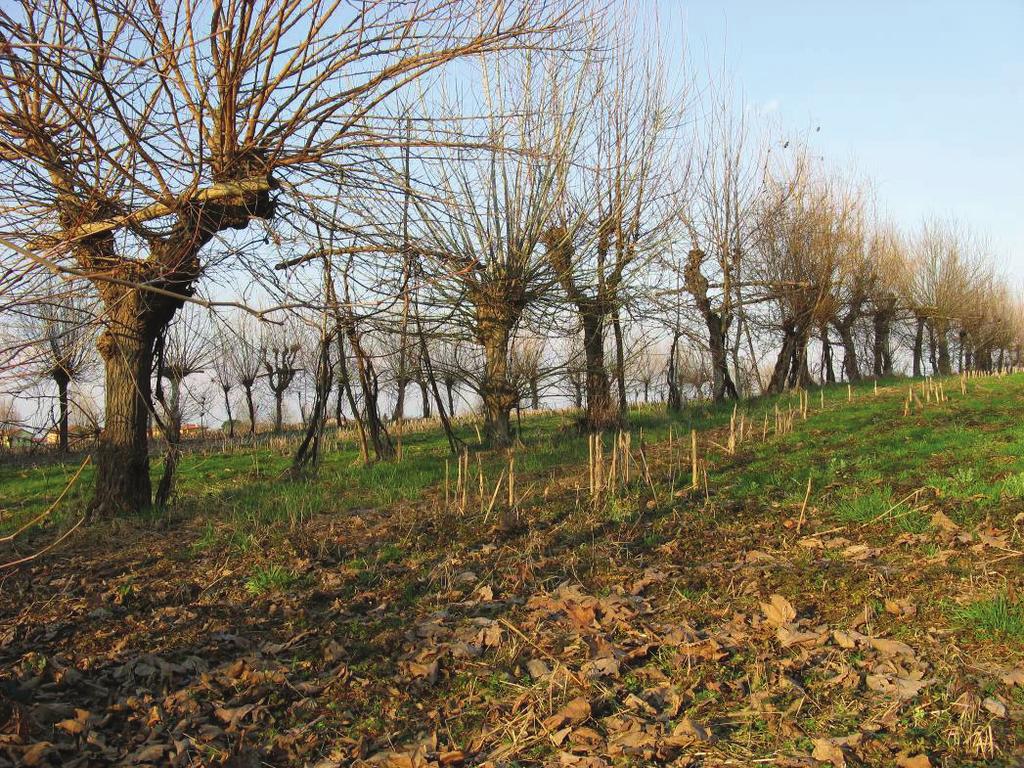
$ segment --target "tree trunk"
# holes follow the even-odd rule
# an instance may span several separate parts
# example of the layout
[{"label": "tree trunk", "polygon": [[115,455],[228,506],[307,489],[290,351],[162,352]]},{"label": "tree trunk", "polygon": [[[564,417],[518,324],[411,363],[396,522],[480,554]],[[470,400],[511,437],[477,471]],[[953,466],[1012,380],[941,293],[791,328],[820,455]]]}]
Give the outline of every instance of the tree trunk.
[{"label": "tree trunk", "polygon": [[679,387],[677,371],[677,365],[678,343],[680,338],[680,334],[678,330],[674,330],[672,342],[670,348],[668,364],[666,368],[666,376],[668,389],[667,402],[668,409],[673,412],[678,412],[682,410],[682,396]]},{"label": "tree trunk", "polygon": [[454,384],[450,381],[446,381],[445,386],[448,404],[448,410],[449,416],[454,417],[455,415],[454,392]]},{"label": "tree trunk", "polygon": [[613,404],[604,357],[604,327],[603,318],[598,312],[582,316],[585,365],[586,411],[583,425],[587,430],[598,431],[615,427],[621,423],[620,412]]},{"label": "tree trunk", "polygon": [[397,391],[395,405],[392,417],[392,421],[400,421],[404,419],[404,404],[407,381],[403,378],[399,378],[396,383]]},{"label": "tree trunk", "polygon": [[531,377],[529,382],[531,395],[531,408],[535,411],[539,410],[540,408],[539,383],[536,377]]},{"label": "tree trunk", "polygon": [[843,363],[847,381],[852,382],[857,382],[861,380],[853,331],[853,322],[848,320],[840,323],[836,326],[842,342],[844,353],[844,358]]},{"label": "tree trunk", "polygon": [[250,437],[254,437],[256,433],[256,423],[255,408],[253,398],[253,382],[243,383],[245,393],[250,425],[249,430]]},{"label": "tree trunk", "polygon": [[808,387],[812,382],[808,365],[807,349],[809,341],[809,330],[805,327],[800,327],[797,332],[792,352],[792,359],[787,384],[790,389],[797,386]]},{"label": "tree trunk", "polygon": [[951,374],[951,362],[948,337],[948,332],[945,325],[941,325],[935,329],[937,356],[937,371],[939,375],[947,376]]},{"label": "tree trunk", "polygon": [[915,378],[923,375],[923,345],[925,318],[920,316],[916,318],[916,325],[913,352],[913,375]]},{"label": "tree trunk", "polygon": [[221,385],[222,387],[224,398],[224,402],[227,415],[228,429],[228,437],[234,439],[234,422],[231,410],[229,394],[230,387]]},{"label": "tree trunk", "polygon": [[163,433],[166,443],[163,471],[154,498],[154,504],[159,509],[166,509],[170,501],[180,454],[181,431],[182,417],[180,403],[180,392],[182,379],[176,376],[169,379],[169,384],[171,392],[169,400],[162,400],[167,421],[163,426]]},{"label": "tree trunk", "polygon": [[68,391],[70,379],[66,371],[58,369],[52,374],[58,389],[58,398],[59,410],[58,423],[59,451],[66,454],[69,450],[69,410]]},{"label": "tree trunk", "polygon": [[891,327],[892,315],[887,311],[878,311],[873,316],[873,372],[876,377],[893,375],[892,360],[890,347]]},{"label": "tree trunk", "polygon": [[519,399],[508,379],[508,350],[511,329],[499,317],[495,317],[485,306],[478,307],[478,337],[484,349],[485,364],[480,394],[483,402],[485,435],[488,443],[494,447],[506,447],[511,445],[510,412]]},{"label": "tree trunk", "polygon": [[831,342],[829,338],[827,325],[821,329],[822,359],[822,380],[828,383],[835,383],[836,380],[833,359],[833,352]]},{"label": "tree trunk", "polygon": [[139,292],[134,290],[136,300],[108,309],[111,324],[101,335],[97,345],[105,366],[105,420],[95,453],[96,477],[94,495],[90,504],[90,514],[94,517],[107,517],[119,514],[134,514],[150,507],[152,499],[147,436],[147,419],[150,399],[155,331],[156,322],[149,322],[143,313],[136,312]]},{"label": "tree trunk", "polygon": [[343,412],[344,382],[338,379],[334,410],[335,420],[335,426],[338,427],[342,426]]},{"label": "tree trunk", "polygon": [[779,352],[767,390],[767,394],[779,394],[786,388],[787,382],[791,377],[791,368],[794,362],[794,357],[798,355],[797,349],[799,332],[794,325],[785,325],[784,330],[784,336],[782,345]]},{"label": "tree trunk", "polygon": [[617,306],[612,313],[612,319],[615,347],[616,364],[615,369],[615,376],[618,390],[619,410],[624,418],[628,412],[628,407],[625,377],[624,341],[619,310]]},{"label": "tree trunk", "polygon": [[424,379],[420,379],[418,383],[421,395],[422,413],[424,419],[429,419],[432,415],[431,410],[430,397],[427,383]]},{"label": "tree trunk", "polygon": [[274,429],[275,433],[281,433],[283,429],[283,402],[284,390],[274,390],[275,406],[275,416]]},{"label": "tree trunk", "polygon": [[[352,384],[348,369],[347,358],[344,346],[344,339],[347,332],[340,318],[336,317],[339,364],[339,385],[343,385],[353,418],[356,423],[359,440],[360,458],[364,465],[369,463],[369,448],[365,424],[359,410],[352,388]],[[336,315],[339,314],[337,308],[335,308]]]},{"label": "tree trunk", "polygon": [[709,348],[712,366],[712,398],[715,403],[724,402],[726,398],[738,399],[738,393],[730,374],[728,365],[727,330],[728,325],[719,314],[709,310],[702,311],[708,331]]},{"label": "tree trunk", "polygon": [[934,325],[934,322],[929,322],[927,325],[929,345],[929,358],[932,371],[932,375],[936,375],[939,371],[939,367],[937,358],[936,337]]},{"label": "tree trunk", "polygon": [[299,477],[306,469],[317,466],[320,454],[319,449],[327,412],[327,403],[332,382],[332,367],[330,359],[330,347],[332,340],[328,335],[321,339],[314,385],[315,389],[312,411],[306,427],[304,436],[294,456],[290,470],[292,477]]}]

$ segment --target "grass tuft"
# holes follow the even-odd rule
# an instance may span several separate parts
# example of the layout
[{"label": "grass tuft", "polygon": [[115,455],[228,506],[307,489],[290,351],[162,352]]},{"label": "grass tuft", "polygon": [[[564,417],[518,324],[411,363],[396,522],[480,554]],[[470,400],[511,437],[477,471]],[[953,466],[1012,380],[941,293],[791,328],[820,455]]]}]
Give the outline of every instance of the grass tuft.
[{"label": "grass tuft", "polygon": [[295,575],[290,571],[277,565],[257,568],[246,581],[245,588],[251,595],[258,596],[272,592],[286,592],[297,580]]},{"label": "grass tuft", "polygon": [[956,622],[982,636],[1000,638],[1024,638],[1024,604],[1010,599],[1006,592],[1001,592],[988,599],[976,601],[967,605],[958,607],[953,610],[952,615]]}]

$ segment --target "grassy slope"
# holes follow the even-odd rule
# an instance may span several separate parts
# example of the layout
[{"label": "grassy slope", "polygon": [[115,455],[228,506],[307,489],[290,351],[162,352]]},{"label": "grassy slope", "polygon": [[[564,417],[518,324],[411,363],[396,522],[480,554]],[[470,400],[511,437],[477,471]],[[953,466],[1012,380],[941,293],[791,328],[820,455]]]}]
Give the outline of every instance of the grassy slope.
[{"label": "grassy slope", "polygon": [[[571,432],[567,415],[530,418],[517,457],[519,512],[481,515],[475,492],[466,511],[443,508],[444,443],[437,433],[406,435],[402,464],[358,468],[352,450],[332,450],[315,480],[289,483],[278,479],[288,459],[269,451],[187,458],[173,517],[102,525],[77,533],[73,544],[5,581],[0,611],[13,628],[0,637],[0,667],[8,680],[53,682],[61,666],[78,666],[87,682],[55,687],[52,699],[100,714],[111,707],[95,686],[114,691],[107,743],[117,757],[183,738],[209,761],[227,760],[244,743],[273,765],[328,759],[339,765],[386,750],[407,751],[425,737],[431,758],[502,764],[587,763],[714,765],[851,759],[878,766],[927,753],[933,764],[1006,764],[1024,745],[1024,689],[1002,679],[1023,663],[1024,611],[1015,600],[1023,572],[1015,516],[1024,510],[1024,377],[972,380],[966,399],[947,381],[950,400],[901,416],[907,383],[857,387],[849,404],[845,387],[810,394],[810,414],[789,433],[760,442],[763,415],[796,402],[790,397],[746,405],[756,435],[732,456],[710,450],[707,491],[680,492],[687,448],[666,438],[698,428],[702,446],[724,445],[729,409],[700,408],[673,420],[654,410],[634,414],[634,449],[643,426],[652,485],[641,480],[594,505],[585,497],[587,441]],[[76,467],[0,470],[0,504],[7,529],[47,506]],[[29,739],[56,741],[52,761],[75,750],[75,737],[35,719]],[[135,674],[141,653],[183,666],[156,680]],[[583,722],[557,718],[564,702],[582,695],[590,710]],[[51,526],[58,530],[76,518],[82,491],[74,491]],[[492,485],[507,459],[483,454],[485,476]],[[781,616],[760,607],[771,595],[783,596]],[[166,711],[165,721],[141,723],[154,703]],[[252,704],[254,708],[235,720],[216,713]],[[205,679],[183,662],[201,658]],[[57,533],[44,528],[33,541],[39,546]]]}]

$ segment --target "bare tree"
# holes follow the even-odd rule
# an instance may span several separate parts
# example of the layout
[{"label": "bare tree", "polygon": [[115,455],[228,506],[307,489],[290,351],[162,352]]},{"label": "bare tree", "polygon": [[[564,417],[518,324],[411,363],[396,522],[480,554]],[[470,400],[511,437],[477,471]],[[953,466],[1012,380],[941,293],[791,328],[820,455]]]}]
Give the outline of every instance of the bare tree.
[{"label": "bare tree", "polygon": [[58,401],[57,429],[59,450],[66,453],[69,449],[70,388],[93,371],[95,360],[92,351],[96,331],[94,305],[74,287],[62,290],[54,281],[54,291],[50,298],[38,304],[38,313],[33,318],[28,331],[39,343],[37,365],[42,375],[52,380],[57,389]]},{"label": "bare tree", "polygon": [[[557,222],[544,233],[548,260],[561,288],[577,316],[582,330],[586,377],[587,408],[583,423],[586,429],[602,429],[619,424],[625,413],[625,354],[621,315],[636,275],[668,241],[672,176],[672,133],[684,94],[669,94],[658,48],[649,46],[642,50],[636,43],[645,32],[626,11],[598,32],[603,38],[614,29],[619,36],[593,78],[594,94],[579,158],[573,163],[574,175]],[[612,369],[618,390],[618,404],[613,401],[605,355],[605,336],[611,326],[615,364]]]},{"label": "bare tree", "polygon": [[684,189],[680,206],[680,217],[690,244],[684,264],[671,265],[681,273],[683,287],[690,296],[706,328],[706,341],[712,373],[712,399],[716,402],[739,396],[729,369],[730,330],[735,330],[736,349],[744,331],[733,322],[744,318],[745,284],[744,266],[750,258],[757,238],[758,209],[766,206],[764,176],[766,146],[753,137],[747,109],[736,108],[725,95],[712,95],[710,106],[699,123],[691,185]]},{"label": "bare tree", "polygon": [[808,362],[808,345],[813,329],[823,327],[834,318],[836,311],[835,282],[837,266],[847,244],[847,225],[852,212],[847,199],[821,174],[814,174],[805,156],[800,155],[792,169],[773,179],[771,194],[767,196],[758,234],[761,280],[768,288],[775,314],[772,324],[782,337],[779,353],[767,388],[767,392],[778,392],[787,387],[809,386],[811,379]]},{"label": "bare tree", "polygon": [[[154,500],[157,508],[165,508],[170,499],[180,452],[184,408],[183,387],[187,378],[201,372],[207,364],[210,352],[209,338],[197,310],[191,309],[181,313],[161,334],[156,343],[157,358],[155,396],[163,415],[155,414],[167,445],[164,461],[164,467]],[[167,387],[163,387],[163,381],[167,381]]]},{"label": "bare tree", "polygon": [[[217,237],[248,228],[250,220],[272,221],[290,192],[317,183],[325,166],[345,168],[344,183],[367,183],[358,171],[363,149],[393,142],[388,127],[375,118],[391,95],[418,77],[458,57],[531,44],[555,22],[548,4],[502,3],[494,7],[446,0],[372,0],[354,5],[323,0],[284,4],[271,0],[232,0],[211,4],[187,0],[183,5],[129,0],[27,0],[0,13],[0,163],[0,205],[4,228],[32,260],[88,277],[101,297],[107,321],[98,346],[106,368],[106,423],[97,454],[96,488],[91,508],[94,515],[137,510],[150,504],[146,419],[154,344],[183,302],[192,300],[198,282],[217,259],[206,246]],[[219,254],[254,253],[251,249],[229,248]]]},{"label": "bare tree", "polygon": [[[470,331],[483,351],[484,365],[476,386],[483,403],[485,433],[490,444],[503,447],[511,442],[510,413],[518,398],[510,376],[511,341],[525,311],[547,290],[551,281],[540,244],[564,189],[569,161],[578,137],[580,79],[576,73],[565,74],[557,61],[528,53],[514,61],[505,61],[485,75],[486,97],[493,112],[482,120],[478,133],[486,137],[486,144],[421,160],[422,192],[416,196],[415,236],[424,268],[434,286],[435,302],[449,308],[458,325]],[[439,138],[464,128],[440,117],[431,127]]]},{"label": "bare tree", "polygon": [[255,435],[257,423],[254,395],[255,384],[262,374],[263,362],[258,341],[261,334],[252,318],[246,315],[236,315],[232,320],[226,321],[223,327],[223,343],[227,346],[219,350],[224,359],[222,363],[228,367],[230,378],[238,383],[243,389],[248,415],[248,430],[251,437]]},{"label": "bare tree", "polygon": [[279,434],[283,428],[283,408],[284,396],[300,370],[299,363],[303,349],[303,340],[294,326],[282,326],[266,330],[261,344],[260,352],[264,373],[275,404],[274,431]]}]

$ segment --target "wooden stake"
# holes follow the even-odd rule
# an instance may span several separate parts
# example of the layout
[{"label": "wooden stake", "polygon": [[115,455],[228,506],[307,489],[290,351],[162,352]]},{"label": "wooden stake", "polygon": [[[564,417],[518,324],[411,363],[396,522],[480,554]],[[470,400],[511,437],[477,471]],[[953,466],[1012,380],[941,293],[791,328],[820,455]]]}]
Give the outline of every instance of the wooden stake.
[{"label": "wooden stake", "polygon": [[801,508],[796,530],[797,534],[799,534],[805,519],[805,513],[811,491],[811,476],[809,476],[805,496]]},{"label": "wooden stake", "polygon": [[697,430],[691,430],[691,457],[692,479],[692,488],[697,489],[699,480],[698,473],[697,437]]}]

